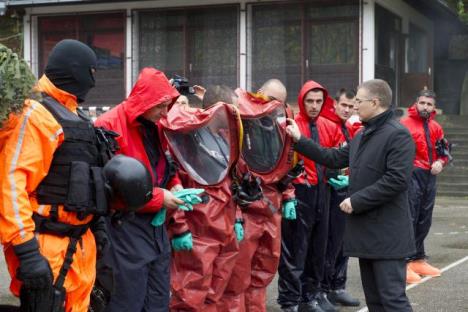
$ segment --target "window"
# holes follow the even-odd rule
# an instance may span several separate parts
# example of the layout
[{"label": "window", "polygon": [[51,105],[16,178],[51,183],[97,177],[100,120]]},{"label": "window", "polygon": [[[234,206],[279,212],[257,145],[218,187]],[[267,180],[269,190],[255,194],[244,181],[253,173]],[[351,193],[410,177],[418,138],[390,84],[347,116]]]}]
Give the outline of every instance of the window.
[{"label": "window", "polygon": [[139,27],[138,54],[138,70],[148,66],[154,67],[166,73],[169,78],[175,74],[187,77],[191,84],[198,84],[206,86],[212,84],[223,84],[233,88],[238,87],[238,6],[223,6],[214,8],[199,8],[184,10],[174,10],[142,11],[138,13]]},{"label": "window", "polygon": [[311,79],[321,83],[332,95],[341,88],[353,89],[357,86],[359,77],[359,66],[358,55],[359,38],[358,34],[359,10],[358,1],[310,1],[306,3],[260,4],[251,5],[251,29],[248,40],[249,47],[248,72],[248,79],[249,85],[252,90],[258,89],[262,83],[271,78],[278,78],[285,84],[288,90],[288,100],[292,103],[296,102],[297,95],[303,83]]},{"label": "window", "polygon": [[408,67],[408,73],[426,73],[428,69],[428,40],[426,32],[422,30],[416,26],[410,22],[409,32],[407,57]]},{"label": "window", "polygon": [[39,17],[38,21],[39,33],[39,72],[42,74],[47,63],[47,58],[51,50],[58,41],[65,39],[74,39],[82,41],[89,46],[96,52],[98,59],[98,64],[96,74],[96,87],[91,90],[88,95],[84,106],[109,106],[119,104],[125,97],[124,74],[125,18],[123,13],[111,13],[107,14],[94,14],[47,17]]},{"label": "window", "polygon": [[375,78],[383,79],[388,82],[393,91],[393,104],[395,105],[400,102],[401,62],[402,50],[401,19],[386,9],[376,4],[375,9]]}]

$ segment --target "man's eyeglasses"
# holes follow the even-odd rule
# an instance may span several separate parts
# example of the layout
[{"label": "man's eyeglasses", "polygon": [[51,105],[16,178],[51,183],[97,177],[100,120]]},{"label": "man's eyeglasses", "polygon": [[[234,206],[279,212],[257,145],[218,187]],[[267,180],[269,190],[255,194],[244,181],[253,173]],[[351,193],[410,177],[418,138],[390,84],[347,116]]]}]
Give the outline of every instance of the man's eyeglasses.
[{"label": "man's eyeglasses", "polygon": [[355,103],[359,104],[359,105],[363,102],[374,101],[374,99],[363,99],[355,98]]}]

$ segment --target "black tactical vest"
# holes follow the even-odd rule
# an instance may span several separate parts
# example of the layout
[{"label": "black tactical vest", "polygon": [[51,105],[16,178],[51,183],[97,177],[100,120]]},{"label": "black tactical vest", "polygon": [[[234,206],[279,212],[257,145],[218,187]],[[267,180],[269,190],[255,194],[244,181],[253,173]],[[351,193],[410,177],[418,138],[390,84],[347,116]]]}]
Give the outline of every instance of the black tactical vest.
[{"label": "black tactical vest", "polygon": [[102,148],[95,129],[91,121],[79,110],[77,115],[70,111],[64,106],[49,96],[44,96],[42,104],[54,117],[61,126],[64,134],[64,140],[54,154],[51,166],[47,175],[42,181],[36,190],[36,194],[39,204],[45,204],[55,206],[63,204],[65,211],[76,212],[80,220],[90,214],[103,215],[107,213],[107,205],[102,168],[105,161],[102,156]]}]

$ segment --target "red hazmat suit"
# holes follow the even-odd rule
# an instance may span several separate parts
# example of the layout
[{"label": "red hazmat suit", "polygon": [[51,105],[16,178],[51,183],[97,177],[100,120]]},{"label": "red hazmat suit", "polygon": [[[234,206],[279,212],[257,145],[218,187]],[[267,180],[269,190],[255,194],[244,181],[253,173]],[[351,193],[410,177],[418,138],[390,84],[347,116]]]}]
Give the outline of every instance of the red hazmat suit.
[{"label": "red hazmat suit", "polygon": [[244,221],[245,238],[240,242],[239,256],[222,300],[218,307],[218,311],[266,311],[266,288],[273,279],[278,268],[281,246],[281,210],[283,201],[294,200],[294,187],[289,183],[286,189],[281,192],[276,184],[288,173],[292,166],[293,156],[292,144],[289,136],[285,135],[286,118],[292,118],[291,111],[278,101],[270,101],[237,89],[239,107],[244,131],[242,151],[242,155],[237,167],[238,180],[248,172],[260,179],[264,198],[255,201],[243,208],[242,216]]},{"label": "red hazmat suit", "polygon": [[170,307],[171,311],[216,311],[216,306],[228,282],[238,254],[238,245],[234,231],[234,225],[236,218],[236,204],[232,201],[231,183],[232,185],[231,171],[237,160],[239,153],[241,126],[237,110],[231,105],[219,103],[205,110],[197,109],[185,109],[175,105],[169,112],[167,118],[161,120],[161,124],[175,160],[180,164],[179,175],[185,188],[204,188],[203,203],[194,206],[192,212],[186,212],[187,222],[193,237],[193,251],[173,253],[171,272],[171,287],[172,295]]}]

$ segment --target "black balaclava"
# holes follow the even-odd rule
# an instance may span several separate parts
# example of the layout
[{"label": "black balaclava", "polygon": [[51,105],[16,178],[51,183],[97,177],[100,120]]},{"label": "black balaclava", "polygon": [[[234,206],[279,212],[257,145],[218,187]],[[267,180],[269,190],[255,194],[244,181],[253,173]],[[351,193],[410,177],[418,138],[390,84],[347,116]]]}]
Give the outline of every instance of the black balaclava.
[{"label": "black balaclava", "polygon": [[56,44],[50,53],[47,65],[45,69],[45,74],[55,86],[76,96],[79,103],[84,102],[87,94],[91,88],[95,87],[95,80],[91,69],[96,69],[97,63],[97,57],[95,53],[90,47],[79,41],[70,39],[65,39]]}]

